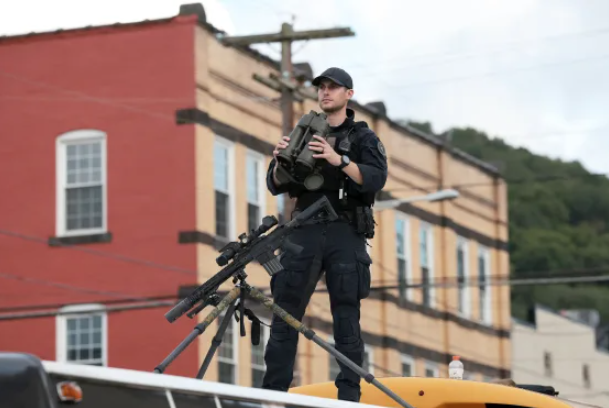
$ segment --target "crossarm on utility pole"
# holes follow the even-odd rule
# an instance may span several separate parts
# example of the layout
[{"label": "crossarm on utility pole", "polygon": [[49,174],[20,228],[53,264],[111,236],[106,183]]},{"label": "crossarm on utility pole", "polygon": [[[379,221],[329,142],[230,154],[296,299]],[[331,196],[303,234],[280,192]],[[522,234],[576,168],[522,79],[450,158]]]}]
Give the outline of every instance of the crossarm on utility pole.
[{"label": "crossarm on utility pole", "polygon": [[248,45],[262,43],[271,43],[288,41],[290,42],[306,40],[335,38],[339,37],[354,36],[355,34],[350,28],[346,27],[339,27],[341,28],[302,31],[293,31],[287,34],[282,31],[277,33],[253,35],[221,37],[219,40],[226,45]]}]

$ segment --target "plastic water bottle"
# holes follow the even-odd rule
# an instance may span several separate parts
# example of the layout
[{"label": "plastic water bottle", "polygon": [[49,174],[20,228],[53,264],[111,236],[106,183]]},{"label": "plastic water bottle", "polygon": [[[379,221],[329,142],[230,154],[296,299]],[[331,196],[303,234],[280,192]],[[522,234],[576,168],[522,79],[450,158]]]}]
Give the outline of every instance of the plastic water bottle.
[{"label": "plastic water bottle", "polygon": [[464,366],[462,362],[460,361],[460,357],[458,356],[453,356],[451,363],[449,365],[449,378],[451,379],[455,379],[462,380],[463,378],[464,370]]}]

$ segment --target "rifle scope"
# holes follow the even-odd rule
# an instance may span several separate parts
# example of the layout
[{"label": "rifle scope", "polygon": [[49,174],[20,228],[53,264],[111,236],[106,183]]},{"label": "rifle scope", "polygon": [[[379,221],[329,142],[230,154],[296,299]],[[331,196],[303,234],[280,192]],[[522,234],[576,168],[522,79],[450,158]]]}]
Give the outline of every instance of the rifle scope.
[{"label": "rifle scope", "polygon": [[222,248],[220,250],[221,254],[215,259],[218,266],[225,266],[240,250],[262,234],[268,231],[269,229],[278,224],[278,220],[273,215],[264,217],[260,226],[256,229],[251,231],[250,235],[243,233],[239,236],[239,242],[230,242]]}]

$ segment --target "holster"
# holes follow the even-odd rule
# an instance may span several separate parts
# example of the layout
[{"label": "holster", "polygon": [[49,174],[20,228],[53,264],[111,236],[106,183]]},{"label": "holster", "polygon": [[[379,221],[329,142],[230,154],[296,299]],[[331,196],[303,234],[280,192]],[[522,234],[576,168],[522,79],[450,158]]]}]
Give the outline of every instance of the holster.
[{"label": "holster", "polygon": [[355,218],[355,227],[357,232],[364,235],[366,238],[370,239],[374,237],[376,224],[373,215],[372,209],[369,207],[356,207]]}]

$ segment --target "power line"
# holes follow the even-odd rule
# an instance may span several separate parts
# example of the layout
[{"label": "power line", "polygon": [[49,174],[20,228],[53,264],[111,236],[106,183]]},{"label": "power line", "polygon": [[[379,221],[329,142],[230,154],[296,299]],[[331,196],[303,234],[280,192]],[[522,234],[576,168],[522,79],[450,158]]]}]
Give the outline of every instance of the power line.
[{"label": "power line", "polygon": [[[465,81],[472,79],[476,79],[496,76],[499,75],[536,70],[540,68],[561,67],[591,61],[605,59],[609,58],[609,54],[599,55],[601,56],[588,57],[567,61],[560,61],[549,63],[530,66],[489,72],[471,75],[467,75],[441,79],[417,82],[406,84],[392,84],[391,89],[401,89],[399,90],[415,87],[441,84],[444,83],[451,83]],[[404,94],[401,91],[398,95]]]},{"label": "power line", "polygon": [[[45,304],[22,306],[8,307],[0,308],[0,314],[3,313],[26,312],[53,309],[60,309],[63,307],[75,305],[80,305],[84,302],[70,302],[68,303],[61,303]],[[94,303],[108,305],[131,303],[141,302],[143,299],[129,298],[122,299],[107,299],[92,301],[89,303]],[[178,300],[178,293],[167,295],[151,296],[144,299],[144,300],[149,301],[174,300]]]},{"label": "power line", "polygon": [[[484,286],[502,286],[506,285],[513,286],[529,286],[540,285],[544,286],[561,284],[580,283],[590,283],[609,282],[609,275],[603,276],[578,276],[570,277],[548,278],[535,278],[513,279],[505,279],[489,280]],[[481,286],[479,282],[471,282],[467,280],[463,282],[443,282],[433,283],[411,284],[384,286],[380,286],[372,287],[371,290],[381,290],[405,288],[455,288],[467,286]]]},{"label": "power line", "polygon": [[[503,49],[512,49],[512,46],[518,45],[523,43],[541,41],[549,41],[558,40],[566,38],[601,35],[609,33],[609,27],[585,31],[577,32],[541,37],[536,37],[525,39],[507,42],[491,44],[485,44],[491,46],[495,45],[500,46],[509,46]],[[406,60],[410,61],[430,57],[459,57],[481,53],[479,50],[474,52],[456,53],[434,52],[408,56],[404,58],[383,60],[375,61],[374,66],[378,68],[380,66],[387,66],[387,63],[392,62],[400,62]],[[351,68],[365,67],[372,66],[368,63],[364,63],[362,64],[355,64],[351,65]],[[493,50],[487,50],[483,53],[494,53],[502,50],[501,48]]]},{"label": "power line", "polygon": [[[197,276],[197,272],[192,270],[182,268],[174,266],[161,264],[156,262],[126,256],[89,248],[85,248],[81,246],[64,243],[58,243],[57,245],[73,250],[122,261],[170,271],[182,273],[190,275]],[[12,237],[40,243],[48,245],[48,240],[38,237],[3,229],[0,229],[0,234]]]},{"label": "power line", "polygon": [[[0,314],[0,321],[7,320],[18,320],[30,318],[37,318],[58,316],[76,314],[82,314],[84,311],[44,311],[42,312],[26,312],[20,313]],[[157,308],[175,305],[175,301],[168,300],[166,301],[157,301],[145,302],[138,304],[131,304],[116,306],[107,306],[101,311],[106,312],[115,312],[153,308]]]},{"label": "power line", "polygon": [[368,77],[388,76],[386,75],[391,72],[402,71],[405,69],[411,68],[434,67],[447,65],[449,64],[454,65],[455,61],[464,60],[483,57],[504,52],[505,50],[500,49],[498,50],[493,50],[488,52],[476,53],[454,54],[452,55],[448,54],[447,57],[442,60],[395,66],[382,65],[380,69],[370,66],[370,74],[368,74],[368,70],[364,70],[365,76]]},{"label": "power line", "polygon": [[[578,180],[587,178],[600,177],[607,179],[609,173],[585,173],[587,174],[575,175],[562,175],[558,176],[554,175],[545,175],[533,176],[522,178],[513,178],[515,179],[505,178],[501,179],[508,184],[527,184],[544,183],[556,181],[567,181]],[[474,182],[446,185],[446,188],[461,189],[465,189],[473,187],[482,187],[495,186],[494,182],[488,182]],[[384,189],[385,192],[403,191],[420,191],[433,190],[437,189],[437,184],[431,185],[418,187],[398,188]]]},{"label": "power line", "polygon": [[0,272],[0,278],[14,280],[57,288],[89,294],[95,294],[121,298],[121,299],[144,300],[149,300],[146,298],[123,293],[86,288],[76,286],[52,281],[44,280],[28,277],[4,273]]}]

